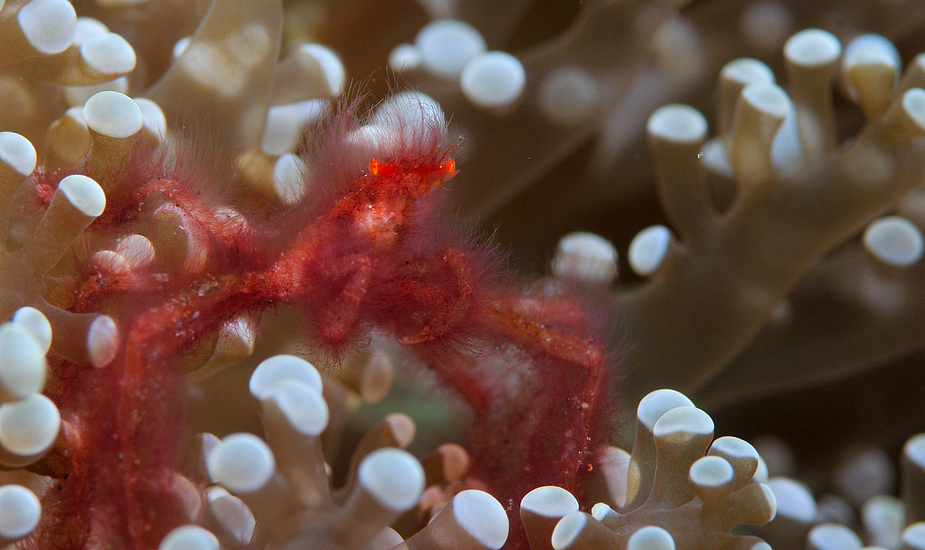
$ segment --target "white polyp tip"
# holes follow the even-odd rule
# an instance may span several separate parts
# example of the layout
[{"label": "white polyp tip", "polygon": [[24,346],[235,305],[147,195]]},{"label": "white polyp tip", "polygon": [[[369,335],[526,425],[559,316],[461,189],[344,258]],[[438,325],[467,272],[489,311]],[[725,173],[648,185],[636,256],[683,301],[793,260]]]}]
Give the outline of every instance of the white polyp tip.
[{"label": "white polyp tip", "polygon": [[102,214],[105,209],[106,201],[106,197],[104,192],[97,182],[87,176],[76,174],[64,177],[60,182],[58,188],[73,206],[86,216],[97,217]]},{"label": "white polyp tip", "polygon": [[761,488],[763,493],[770,512],[767,521],[771,521],[776,517],[777,511],[777,502],[775,494],[767,484],[759,482]]},{"label": "white polyp tip", "polygon": [[415,39],[415,43],[422,52],[422,62],[425,69],[436,76],[447,79],[452,79],[458,77],[463,68],[470,59],[486,50],[486,44],[480,33],[473,26],[458,20],[443,19],[431,22],[421,29]]},{"label": "white polyp tip", "polygon": [[85,62],[95,70],[105,74],[122,74],[127,73],[134,69],[136,62],[136,56],[133,48],[123,37],[115,33],[101,33],[87,38],[80,48],[81,55]]},{"label": "white polyp tip", "polygon": [[902,99],[902,107],[906,113],[916,125],[919,132],[925,133],[925,91],[921,88],[913,88],[904,93]]},{"label": "white polyp tip", "polygon": [[69,47],[72,42],[76,29],[76,13],[72,5],[67,0],[32,0],[20,8],[17,13],[17,21],[28,42],[39,52],[48,55],[60,53]]},{"label": "white polyp tip", "polygon": [[157,103],[147,98],[133,98],[133,100],[140,109],[142,114],[144,127],[150,131],[155,135],[162,137],[166,135],[167,129],[167,122],[166,117],[163,111]]},{"label": "white polyp tip", "polygon": [[768,82],[757,82],[746,85],[741,92],[741,100],[745,101],[752,105],[755,109],[781,120],[785,119],[790,111],[791,107],[791,101],[785,92],[778,85]]},{"label": "white polyp tip", "polygon": [[709,453],[714,454],[719,453],[725,456],[736,458],[750,459],[757,460],[759,457],[757,450],[748,442],[739,438],[731,436],[723,436],[715,440],[711,445]]},{"label": "white polyp tip", "polygon": [[46,369],[45,352],[42,345],[34,338],[29,330],[17,324],[11,323],[5,323],[0,326],[0,384],[9,393],[18,397],[24,397],[30,394],[41,391],[46,379]]},{"label": "white polyp tip", "polygon": [[346,81],[346,73],[343,65],[337,54],[325,46],[318,44],[304,44],[298,47],[303,52],[309,55],[316,60],[320,67],[327,89],[328,95],[333,97],[341,93]]},{"label": "white polyp tip", "polygon": [[775,76],[772,70],[764,63],[758,60],[750,58],[739,58],[728,63],[722,68],[720,73],[722,78],[740,83],[744,86],[750,83],[757,82],[775,82]]},{"label": "white polyp tip", "polygon": [[95,85],[85,86],[68,86],[64,87],[64,96],[68,106],[73,107],[78,106],[82,108],[92,96],[103,91],[111,91],[124,94],[128,91],[128,80],[124,75],[113,80]]},{"label": "white polyp tip", "polygon": [[119,340],[119,333],[118,328],[114,320],[110,317],[105,315],[101,315],[92,322],[88,331],[86,343],[88,354],[92,364],[97,367],[103,367],[109,364],[115,357],[118,350]]},{"label": "white polyp tip", "polygon": [[413,455],[400,449],[390,448],[383,448],[370,453],[361,463],[358,470],[358,482],[368,492],[384,507],[399,513],[409,510],[416,504],[424,489],[424,472],[422,466]]},{"label": "white polyp tip", "polygon": [[329,415],[327,405],[319,391],[314,387],[306,383],[291,379],[286,379],[278,381],[264,391],[264,400],[273,400],[295,430],[303,434],[311,436],[319,436],[327,426]]},{"label": "white polyp tip", "polygon": [[105,24],[96,19],[89,17],[78,17],[76,20],[76,26],[74,36],[72,40],[72,45],[79,48],[87,39],[95,35],[110,32]]},{"label": "white polyp tip", "polygon": [[787,478],[770,478],[765,485],[771,490],[777,504],[777,515],[791,518],[804,523],[811,523],[817,520],[818,510],[815,500],[807,488],[797,481]]},{"label": "white polyp tip", "polygon": [[287,153],[278,158],[274,165],[273,174],[273,186],[274,190],[284,203],[291,204],[296,202],[303,196],[305,189],[302,177],[306,167],[305,162],[297,155],[291,153]]},{"label": "white polyp tip", "polygon": [[907,527],[903,530],[901,535],[902,543],[911,548],[918,549],[925,549],[925,522],[917,522]]},{"label": "white polyp tip", "polygon": [[0,445],[10,453],[20,456],[31,456],[36,455],[48,449],[54,442],[58,434],[60,426],[60,415],[58,409],[50,399],[38,393],[33,393],[18,401],[8,402],[0,406]]},{"label": "white polyp tip", "polygon": [[647,123],[647,131],[651,137],[667,141],[683,143],[698,143],[706,138],[708,128],[706,120],[699,111],[689,106],[677,104],[672,104],[661,107],[650,116]]},{"label": "white polyp tip", "polygon": [[810,66],[817,66],[835,62],[841,54],[841,46],[837,38],[829,32],[817,29],[808,29],[795,34],[786,41],[784,48],[784,54],[787,60],[797,65]]},{"label": "white polyp tip", "polygon": [[540,112],[549,122],[562,126],[573,126],[587,121],[598,109],[601,93],[599,84],[590,74],[576,67],[565,67],[553,71],[540,83],[537,99]]},{"label": "white polyp tip", "polygon": [[299,144],[301,133],[303,127],[314,122],[326,111],[328,104],[327,100],[307,100],[300,102],[273,106],[268,109],[261,145],[261,150],[269,156],[279,156],[294,151]]},{"label": "white polyp tip", "polygon": [[219,543],[216,537],[209,531],[201,527],[193,525],[185,525],[173,529],[162,541],[159,546],[158,550],[219,550]]},{"label": "white polyp tip", "polygon": [[587,515],[579,511],[575,511],[565,516],[556,524],[551,537],[551,544],[555,550],[564,550],[570,547],[577,537],[585,527],[587,523]]},{"label": "white polyp tip", "polygon": [[252,538],[256,523],[254,515],[244,502],[218,487],[208,489],[207,496],[212,514],[223,527],[232,534],[235,539],[246,545]]},{"label": "white polyp tip", "polygon": [[675,544],[672,536],[665,529],[655,526],[646,526],[636,531],[627,541],[627,550],[675,550]]},{"label": "white polyp tip", "polygon": [[5,485],[0,487],[0,537],[9,541],[19,539],[28,535],[34,530],[38,523],[41,513],[41,507],[40,502],[36,495],[26,488],[18,485]]},{"label": "white polyp tip", "polygon": [[705,412],[695,407],[685,406],[672,409],[661,416],[653,428],[653,434],[657,439],[681,433],[693,435],[703,435],[712,434],[715,427],[712,418]]},{"label": "white polyp tip", "polygon": [[807,536],[807,546],[821,550],[859,550],[864,546],[859,537],[849,528],[841,524],[829,523],[825,523],[816,526],[811,529]]},{"label": "white polyp tip", "polygon": [[766,483],[770,476],[767,464],[763,458],[759,454],[758,461],[758,465],[752,479],[755,482]]},{"label": "white polyp tip", "polygon": [[899,535],[905,521],[905,503],[900,499],[890,495],[877,495],[864,502],[861,512],[861,519],[867,533],[871,534],[871,538],[882,546],[899,547]]},{"label": "white polyp tip", "polygon": [[0,132],[0,161],[4,162],[12,168],[19,174],[25,177],[31,174],[35,167],[37,159],[35,149],[29,140],[19,134],[11,132]]},{"label": "white polyp tip", "polygon": [[689,480],[692,485],[704,487],[720,487],[734,481],[734,470],[727,460],[718,456],[706,456],[696,460],[689,470]]},{"label": "white polyp tip", "polygon": [[153,262],[155,255],[155,250],[150,240],[142,235],[136,234],[130,234],[118,240],[114,249],[114,251],[125,259],[132,268],[139,268],[147,266]]},{"label": "white polyp tip", "polygon": [[923,251],[923,235],[916,225],[904,218],[897,216],[890,216],[876,220],[868,226],[863,235],[863,243],[867,251],[874,257],[888,265],[900,267],[912,265],[922,257]]},{"label": "white polyp tip", "polygon": [[669,389],[662,389],[649,392],[640,402],[637,409],[637,420],[651,431],[654,427],[657,421],[668,411],[678,407],[693,407],[694,405],[692,401],[682,393]]},{"label": "white polyp tip", "polygon": [[52,328],[47,318],[38,310],[32,307],[27,306],[19,309],[15,312],[12,318],[12,323],[26,329],[35,339],[43,353],[47,353],[52,339]]},{"label": "white polyp tip", "polygon": [[126,138],[135,134],[143,128],[144,118],[138,105],[129,97],[121,93],[113,91],[103,91],[95,94],[87,100],[84,106],[84,117],[87,124],[90,129],[100,134],[115,138]]},{"label": "white polyp tip", "polygon": [[523,92],[526,81],[526,74],[523,66],[517,58],[505,52],[497,51],[492,51],[474,56],[463,68],[460,77],[460,84],[464,95],[477,106],[489,108],[503,108],[511,105],[518,100]]},{"label": "white polyp tip", "polygon": [[[418,92],[401,92],[386,99],[373,113],[369,121],[370,125],[391,130],[395,136],[408,140],[415,138],[426,137],[425,132],[435,129],[442,128],[445,122],[445,116],[438,102],[428,95]],[[387,133],[377,137],[381,140]]]},{"label": "white polyp tip", "polygon": [[903,453],[907,458],[907,459],[920,467],[920,468],[925,469],[925,432],[912,437],[905,444],[903,448]]},{"label": "white polyp tip", "polygon": [[521,505],[521,510],[527,510],[541,516],[548,517],[562,517],[579,509],[579,504],[573,495],[568,491],[562,488],[555,486],[543,486],[530,491],[522,500]]},{"label": "white polyp tip", "polygon": [[388,59],[388,63],[390,68],[396,71],[403,71],[417,69],[423,64],[423,53],[415,44],[401,44],[393,49],[390,53]]},{"label": "white polyp tip", "polygon": [[900,56],[895,46],[885,37],[874,34],[866,34],[857,37],[851,41],[845,49],[842,65],[847,69],[860,65],[885,65],[893,68],[898,72],[900,65]]},{"label": "white polyp tip", "polygon": [[275,383],[284,379],[293,379],[305,383],[314,388],[320,393],[322,392],[322,381],[320,375],[313,365],[304,359],[290,355],[276,355],[261,362],[254,371],[249,382],[249,390],[252,395],[259,400],[264,399],[269,388]]},{"label": "white polyp tip", "polygon": [[635,236],[629,247],[627,259],[634,272],[641,276],[647,276],[653,274],[659,267],[667,254],[672,237],[669,229],[661,225],[656,225],[645,229]]},{"label": "white polyp tip", "polygon": [[616,513],[610,506],[603,502],[599,502],[592,507],[591,512],[591,516],[598,521],[603,521],[607,517],[611,515]]},{"label": "white polyp tip", "polygon": [[90,257],[90,264],[104,272],[116,274],[124,274],[131,271],[131,266],[121,254],[110,250],[103,250],[93,253]]},{"label": "white polyp tip", "polygon": [[559,242],[552,263],[552,270],[554,275],[561,278],[597,283],[611,283],[617,274],[617,250],[610,241],[596,234],[585,232],[576,232],[565,236]]},{"label": "white polyp tip", "polygon": [[188,46],[192,38],[188,36],[180,38],[176,41],[172,49],[172,55],[173,59],[177,59],[184,53]]},{"label": "white polyp tip", "polygon": [[756,543],[748,550],[772,550],[772,548],[769,543],[762,541],[760,541]]},{"label": "white polyp tip", "polygon": [[271,478],[275,470],[275,461],[271,451],[264,441],[252,434],[244,433],[237,433],[225,437],[221,440],[221,445],[208,454],[206,461],[208,471],[211,478],[215,483],[219,483],[231,491],[238,493],[248,493],[256,491],[264,487]]},{"label": "white polyp tip", "polygon": [[507,540],[509,529],[509,524],[507,515],[500,503],[487,493],[476,490],[467,490],[461,492],[454,497],[452,503],[454,518],[461,527],[484,547],[494,550],[500,549]]}]

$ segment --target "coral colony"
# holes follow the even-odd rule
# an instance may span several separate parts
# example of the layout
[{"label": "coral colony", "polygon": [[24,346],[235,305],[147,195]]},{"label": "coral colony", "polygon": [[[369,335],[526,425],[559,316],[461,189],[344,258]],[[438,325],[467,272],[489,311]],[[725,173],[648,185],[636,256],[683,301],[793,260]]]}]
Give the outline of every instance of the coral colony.
[{"label": "coral colony", "polygon": [[[925,549],[925,439],[921,406],[899,407],[888,374],[897,370],[911,388],[920,382],[925,320],[925,56],[906,55],[925,19],[925,6],[902,0],[862,2],[656,2],[399,2],[384,13],[379,2],[229,2],[19,0],[0,5],[0,322],[0,546],[33,549],[366,549],[800,549]],[[882,437],[841,438],[844,450],[824,474],[799,467],[801,443],[714,435],[717,424],[685,394],[719,411],[774,416],[767,398],[827,384],[827,414],[874,401]],[[558,241],[547,277],[517,276],[508,256],[529,255],[553,233]],[[662,206],[651,215],[638,206],[606,227],[592,216],[621,195]],[[585,230],[603,227],[619,241],[631,226],[625,265],[635,273],[616,290],[618,259],[613,241]],[[468,227],[467,215],[500,224],[492,239]],[[427,406],[454,417],[443,432],[428,427]],[[390,410],[351,439],[375,401]],[[363,82],[364,93],[345,91],[349,82]],[[715,112],[714,138],[703,111]]]}]

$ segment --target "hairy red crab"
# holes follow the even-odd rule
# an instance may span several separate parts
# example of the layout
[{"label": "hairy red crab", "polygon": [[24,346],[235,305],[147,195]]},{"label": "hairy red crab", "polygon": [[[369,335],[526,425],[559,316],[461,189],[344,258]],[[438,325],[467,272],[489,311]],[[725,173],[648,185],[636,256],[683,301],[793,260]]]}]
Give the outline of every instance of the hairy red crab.
[{"label": "hairy red crab", "polygon": [[[490,246],[456,230],[442,207],[443,186],[456,172],[444,121],[416,100],[409,111],[389,102],[361,125],[348,108],[336,118],[305,160],[305,198],[285,210],[252,212],[221,205],[213,196],[216,186],[163,154],[139,148],[117,174],[87,174],[110,181],[107,210],[93,225],[85,242],[90,251],[114,248],[94,259],[73,284],[72,311],[107,313],[117,320],[123,342],[114,360],[104,368],[93,369],[57,360],[48,392],[63,413],[66,444],[36,466],[59,477],[44,499],[45,516],[29,545],[42,548],[155,548],[164,535],[185,520],[174,483],[179,451],[183,441],[183,375],[224,324],[281,306],[296,308],[304,317],[308,343],[336,358],[352,346],[361,345],[373,329],[391,335],[421,358],[443,384],[458,393],[475,412],[471,474],[512,510],[528,490],[541,485],[558,485],[579,496],[586,494],[590,472],[610,438],[614,369],[601,316],[563,283],[514,281]],[[157,244],[165,223],[181,226],[193,243],[182,261],[157,256],[170,248]],[[149,237],[157,254],[130,244],[137,233]]]}]

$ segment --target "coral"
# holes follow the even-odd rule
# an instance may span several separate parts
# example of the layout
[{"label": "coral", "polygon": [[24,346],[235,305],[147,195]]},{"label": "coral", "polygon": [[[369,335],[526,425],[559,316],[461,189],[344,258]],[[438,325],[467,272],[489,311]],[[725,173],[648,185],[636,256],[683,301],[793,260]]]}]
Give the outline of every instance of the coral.
[{"label": "coral", "polygon": [[[674,387],[692,396],[725,429],[749,438],[767,431],[791,440],[793,469],[779,472],[772,446],[755,445],[769,461],[780,518],[752,532],[778,547],[828,548],[828,541],[921,547],[917,439],[909,440],[899,483],[888,466],[909,434],[923,430],[921,408],[896,392],[921,386],[924,72],[919,35],[925,12],[914,0],[882,2],[693,1],[489,2],[226,2],[21,0],[0,6],[0,130],[0,320],[13,319],[0,327],[0,467],[0,543],[13,542],[35,530],[26,547],[364,547],[577,547],[764,547],[739,522],[762,523],[772,515],[768,490],[753,480],[756,453],[740,439],[712,439],[712,419],[691,406],[645,414],[657,388]],[[392,414],[355,447],[348,429],[378,399],[392,407],[424,371],[439,391],[440,411],[467,409],[446,431],[467,447],[439,446],[448,435],[416,437],[416,455],[385,449],[411,445],[411,420]],[[286,382],[250,397],[243,381],[260,359],[294,351],[328,367],[324,384]],[[633,455],[606,446],[620,431],[611,399],[617,395],[626,415],[641,401]],[[523,268],[553,259],[548,279],[515,278],[496,250],[504,246]],[[446,203],[496,229],[492,244],[460,230]],[[246,459],[267,476],[256,487],[234,481]],[[198,436],[187,450],[187,431],[263,435]],[[41,521],[32,495],[42,496]]]}]

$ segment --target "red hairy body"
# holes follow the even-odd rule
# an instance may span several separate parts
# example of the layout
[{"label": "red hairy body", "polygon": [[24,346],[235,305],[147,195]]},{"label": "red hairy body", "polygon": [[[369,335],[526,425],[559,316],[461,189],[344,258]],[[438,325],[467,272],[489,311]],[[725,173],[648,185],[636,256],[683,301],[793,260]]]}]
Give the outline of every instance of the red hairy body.
[{"label": "red hairy body", "polygon": [[515,502],[535,486],[555,484],[582,496],[597,454],[609,443],[614,367],[605,346],[607,335],[590,307],[559,284],[527,285],[511,280],[490,251],[447,225],[440,212],[440,191],[455,172],[443,125],[425,115],[421,120],[392,119],[390,139],[376,147],[347,147],[355,122],[345,114],[333,125],[336,129],[310,158],[312,186],[322,185],[272,225],[209,202],[191,184],[159,164],[141,160],[118,180],[106,212],[95,224],[97,241],[146,229],[156,234],[159,219],[181,224],[198,248],[175,266],[163,261],[128,268],[97,265],[77,281],[73,310],[106,312],[118,320],[123,343],[115,360],[105,368],[92,370],[60,361],[49,391],[65,417],[68,457],[59,457],[61,479],[45,498],[49,511],[31,543],[38,547],[79,548],[98,545],[135,550],[151,548],[184,516],[174,477],[182,438],[184,364],[226,323],[282,305],[299,309],[307,321],[309,343],[337,357],[376,330],[387,333],[419,355],[446,386],[459,394],[475,411],[471,475],[487,485],[502,503]]}]

